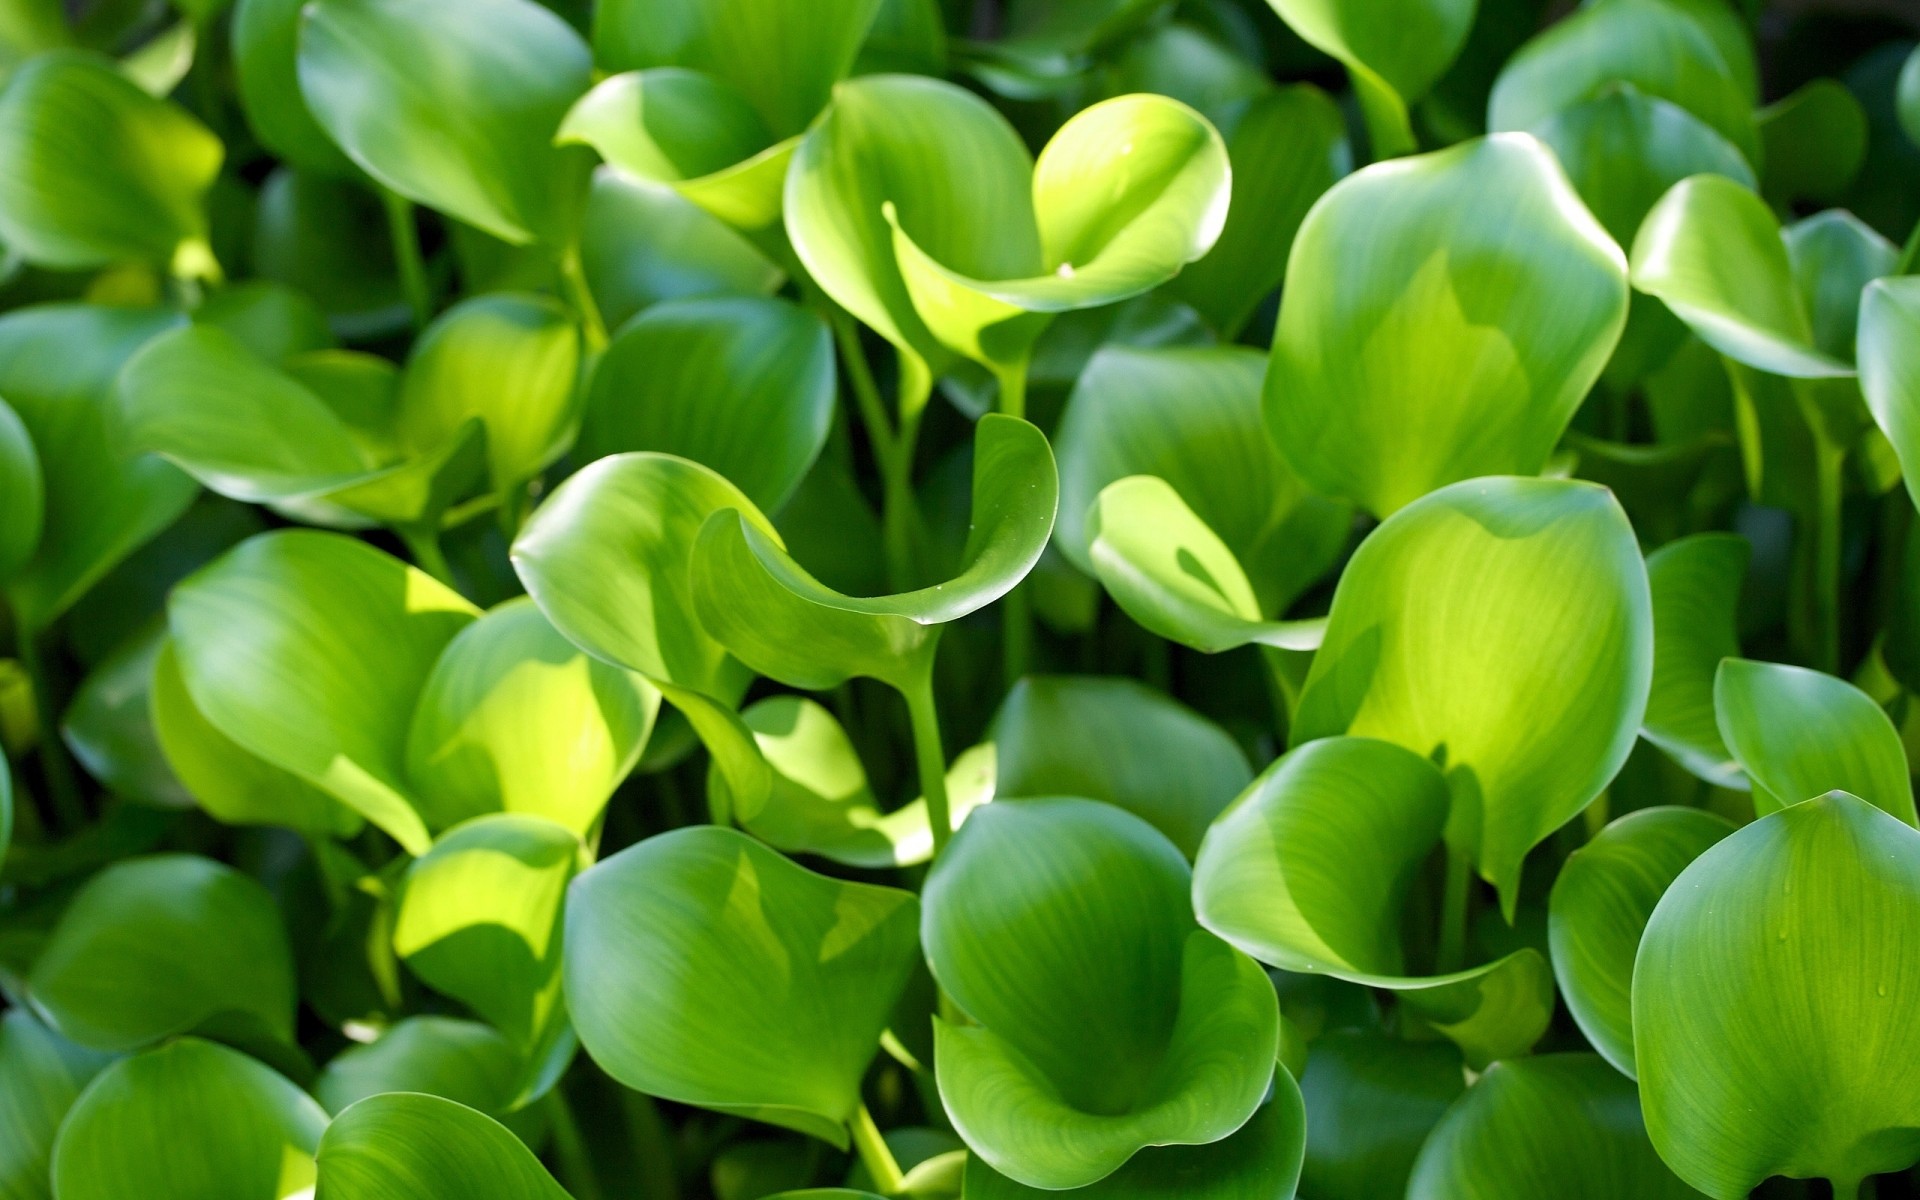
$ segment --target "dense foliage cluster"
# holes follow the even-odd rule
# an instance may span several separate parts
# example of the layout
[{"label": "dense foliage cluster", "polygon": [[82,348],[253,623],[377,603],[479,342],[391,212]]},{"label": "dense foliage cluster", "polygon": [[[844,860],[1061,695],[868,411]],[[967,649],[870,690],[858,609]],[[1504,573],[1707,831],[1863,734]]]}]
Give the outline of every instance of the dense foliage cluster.
[{"label": "dense foliage cluster", "polygon": [[1558,1200],[1911,1195],[1920,1146],[1920,845],[1911,770],[1920,724],[1920,55],[1901,17],[1709,0],[0,0],[0,1051],[0,1200],[755,1200],[776,1195],[934,1200]]}]

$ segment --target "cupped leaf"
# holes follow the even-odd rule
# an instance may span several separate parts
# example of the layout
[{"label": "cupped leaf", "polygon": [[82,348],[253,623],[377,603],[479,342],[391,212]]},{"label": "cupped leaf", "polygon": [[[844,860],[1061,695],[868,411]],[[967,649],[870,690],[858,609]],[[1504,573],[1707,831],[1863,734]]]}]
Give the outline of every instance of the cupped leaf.
[{"label": "cupped leaf", "polygon": [[1777,220],[1757,194],[1723,175],[1694,176],[1675,185],[1652,209],[1633,242],[1633,286],[1660,299],[1706,343],[1733,359],[1774,374],[1803,378],[1826,378],[1853,374],[1848,362],[1822,351],[1814,342],[1814,330],[1798,288]]},{"label": "cupped leaf", "polygon": [[77,690],[61,722],[61,736],[79,763],[114,794],[145,804],[166,808],[190,808],[194,801],[169,766],[151,720],[151,687],[157,655],[165,643],[165,628],[155,625],[122,645],[95,667]]},{"label": "cupped leaf", "polygon": [[1715,704],[1715,676],[1723,659],[1739,656],[1736,609],[1752,546],[1735,534],[1701,534],[1671,542],[1646,557],[1652,609],[1654,666],[1642,733],[1700,779],[1717,786],[1740,789],[1747,787],[1743,772],[1721,735]]},{"label": "cupped leaf", "polygon": [[454,9],[433,0],[317,0],[303,8],[298,57],[300,88],[318,123],[360,168],[397,194],[438,209],[514,245],[539,240],[564,246],[575,223],[585,181],[586,161],[576,152],[554,148],[552,138],[568,108],[589,87],[591,64],[588,47],[562,18],[531,0],[472,0]]},{"label": "cupped leaf", "polygon": [[1814,79],[1755,114],[1764,151],[1765,193],[1777,201],[1804,199],[1832,202],[1841,198],[1860,171],[1868,149],[1869,122],[1861,103],[1846,86],[1834,79]]},{"label": "cupped leaf", "polygon": [[1427,497],[1386,521],[1361,545],[1340,580],[1324,642],[1305,683],[1293,733],[1295,744],[1338,732],[1393,741],[1441,761],[1452,796],[1448,844],[1474,858],[1481,874],[1500,891],[1504,911],[1513,913],[1522,861],[1529,849],[1585,807],[1623,765],[1644,715],[1652,672],[1653,625],[1646,573],[1631,526],[1613,496],[1595,485],[1563,480],[1492,478],[1459,483]]},{"label": "cupped leaf", "polygon": [[1910,496],[1920,505],[1920,280],[1905,277],[1875,280],[1864,291],[1859,309],[1858,348],[1861,389],[1876,424],[1888,439],[1900,463]]},{"label": "cupped leaf", "polygon": [[367,1044],[350,1046],[329,1062],[313,1084],[313,1094],[329,1112],[337,1114],[366,1097],[393,1092],[422,1093],[451,1100],[483,1112],[502,1113],[514,1102],[523,1065],[522,1053],[502,1035],[484,1024],[440,1016],[422,1016],[405,1018]]},{"label": "cupped leaf", "polygon": [[581,252],[583,272],[609,326],[617,329],[647,306],[660,301],[706,295],[766,295],[780,287],[785,273],[741,234],[665,186],[632,178],[606,166],[595,172],[583,217]]},{"label": "cupped leaf", "polygon": [[1551,891],[1548,928],[1555,975],[1575,1022],[1608,1063],[1629,1078],[1636,1077],[1631,1002],[1634,959],[1647,923],[1662,895],[1688,865],[1735,829],[1731,822],[1710,812],[1678,807],[1657,807],[1636,811],[1614,821],[1568,859]]},{"label": "cupped leaf", "polygon": [[1504,133],[1403,162],[1378,164],[1337,183],[1309,214],[1294,243],[1266,387],[1266,417],[1278,447],[1309,485],[1384,515],[1439,487],[1481,474],[1538,472],[1618,341],[1629,303],[1624,256],[1581,202],[1549,150],[1531,136]]},{"label": "cupped leaf", "polygon": [[429,827],[443,828],[489,812],[505,811],[546,817],[584,838],[595,825],[612,791],[635,765],[651,734],[661,694],[640,675],[591,658],[560,635],[531,601],[523,597],[497,607],[460,632],[444,650],[419,695],[407,739],[407,775]]},{"label": "cupped leaf", "polygon": [[1433,764],[1390,742],[1337,736],[1308,742],[1272,765],[1217,819],[1204,840],[1194,868],[1193,905],[1200,924],[1262,962],[1293,972],[1318,973],[1396,991],[1404,1003],[1457,1043],[1474,1066],[1527,1050],[1544,1031],[1553,1008],[1547,965],[1529,948],[1469,970],[1430,975],[1412,973],[1401,942],[1402,910],[1415,873],[1440,840],[1448,815],[1447,783]]},{"label": "cupped leaf", "polygon": [[1375,158],[1386,158],[1409,152],[1415,145],[1408,114],[1408,105],[1422,97],[1441,77],[1461,51],[1475,20],[1476,0],[1394,0],[1386,4],[1354,0],[1268,0],[1284,21],[1308,43],[1339,60],[1347,69],[1366,119]]},{"label": "cupped leaf", "polygon": [[1714,683],[1714,700],[1721,736],[1751,780],[1757,816],[1833,791],[1846,791],[1912,825],[1917,823],[1913,790],[1905,749],[1892,721],[1872,698],[1844,680],[1805,668],[1729,657],[1720,664]]},{"label": "cupped leaf", "polygon": [[267,1067],[235,1051],[190,1037],[121,1061],[103,1071],[79,1098],[63,1125],[54,1150],[53,1186],[60,1200],[111,1200],[136,1195],[157,1200],[194,1200],[213,1195],[240,1200],[293,1200],[311,1193],[315,1180],[314,1156],[328,1116],[306,1093]]},{"label": "cupped leaf", "polygon": [[236,547],[174,589],[168,616],[183,680],[195,706],[215,728],[243,749],[329,793],[392,835],[411,853],[424,853],[430,840],[406,779],[406,735],[416,701],[443,649],[477,614],[469,603],[425,574],[351,537],[306,531],[261,534]]},{"label": "cupped leaf", "polygon": [[[24,1009],[15,1008],[0,1016],[0,1112],[7,1116],[0,1124],[0,1194],[15,1200],[45,1200],[49,1195],[49,1176],[53,1145],[62,1120],[89,1081],[112,1060],[107,1054],[82,1048],[49,1030]],[[0,766],[0,792],[8,786]]]},{"label": "cupped leaf", "polygon": [[1903,1169],[1920,1155],[1920,1066],[1907,1051],[1917,981],[1901,968],[1920,939],[1920,833],[1852,796],[1834,793],[1786,807],[1734,833],[1695,860],[1667,891],[1649,921],[1635,964],[1632,996],[1635,1051],[1649,1135],[1669,1167],[1709,1196],[1733,1200],[1771,1175],[1830,1178],[1845,1196],[1867,1175]]},{"label": "cupped leaf", "polygon": [[8,581],[31,561],[40,541],[45,508],[45,482],[41,463],[28,428],[10,405],[0,399],[0,515],[0,571],[0,582]]},{"label": "cupped leaf", "polygon": [[1459,1053],[1444,1043],[1410,1043],[1368,1030],[1335,1030],[1313,1040],[1300,1086],[1310,1117],[1301,1185],[1312,1200],[1371,1200],[1375,1197],[1404,1195],[1409,1174],[1427,1136],[1467,1084]]},{"label": "cupped leaf", "polygon": [[[1900,249],[1852,213],[1832,208],[1789,225],[1783,231],[1797,290],[1808,314],[1814,347],[1839,361],[1852,362],[1855,358],[1858,326],[1864,288],[1875,279],[1893,273],[1900,255]],[[1847,409],[1854,409],[1852,385],[1840,384],[1848,396]]]},{"label": "cupped leaf", "polygon": [[10,164],[0,187],[0,236],[11,250],[38,264],[61,269],[83,269],[130,261],[161,266],[187,276],[218,275],[207,240],[206,194],[219,170],[224,153],[220,140],[181,108],[148,94],[105,59],[79,51],[57,51],[35,57],[12,76],[0,101],[0,159]]},{"label": "cupped leaf", "polygon": [[1195,925],[1188,902],[1189,868],[1177,849],[1140,817],[1088,800],[1034,799],[977,810],[936,862],[926,885],[922,936],[935,978],[973,1024],[936,1019],[936,1069],[942,1102],[971,1149],[1000,1173],[1036,1189],[1079,1188],[1109,1177],[1146,1147],[1215,1143],[1246,1124],[1270,1085],[1278,1043],[1278,1007],[1272,988],[1256,964]]},{"label": "cupped leaf", "polygon": [[318,1195],[331,1200],[570,1200],[529,1149],[505,1127],[483,1113],[450,1099],[415,1093],[393,1093],[368,1097],[346,1109],[328,1126],[318,1145]]},{"label": "cupped leaf", "polygon": [[1013,686],[995,717],[990,736],[996,750],[996,798],[1074,796],[1107,801],[1146,819],[1191,860],[1213,818],[1253,779],[1243,751],[1226,731],[1173,699],[1136,681],[1109,677],[1025,677]]},{"label": "cupped leaf", "polygon": [[875,677],[905,691],[924,678],[941,626],[986,606],[1015,587],[1038,559],[1053,529],[1058,480],[1051,450],[1039,429],[1019,418],[991,413],[977,425],[974,449],[972,521],[961,571],[951,580],[915,591],[869,599],[844,596],[813,580],[772,538],[741,515],[721,513],[707,520],[693,554],[693,598],[703,626],[740,660],[757,671],[797,687],[822,690],[855,676]]},{"label": "cupped leaf", "polygon": [[379,338],[405,329],[411,317],[387,240],[362,237],[362,231],[383,219],[379,200],[367,186],[307,170],[281,166],[266,178],[258,194],[249,253],[254,269],[262,276],[299,289],[327,310],[330,327],[344,340]]},{"label": "cupped leaf", "polygon": [[99,873],[73,898],[28,977],[28,992],[36,1009],[66,1038],[97,1050],[128,1051],[180,1033],[197,1032],[257,1049],[292,1044],[295,995],[292,955],[276,902],[257,882],[224,865],[193,855],[173,854],[125,860]]},{"label": "cupped leaf", "polygon": [[628,1088],[786,1126],[845,1147],[848,1121],[860,1103],[858,1086],[910,971],[915,949],[918,903],[911,893],[817,876],[736,831],[703,825],[650,838],[586,871],[573,885],[566,909],[565,986],[568,1006],[582,1043],[600,1066]]},{"label": "cupped leaf", "polygon": [[277,157],[301,170],[328,175],[345,175],[353,171],[352,163],[315,119],[300,88],[298,68],[299,37],[305,0],[236,0],[232,26],[233,67],[241,105],[253,133]]},{"label": "cupped leaf", "polygon": [[1486,1200],[1519,1195],[1563,1196],[1573,1200],[1607,1200],[1624,1195],[1659,1200],[1682,1200],[1699,1195],[1674,1175],[1648,1141],[1636,1087],[1596,1055],[1557,1054],[1498,1062],[1448,1110],[1423,1147],[1408,1186],[1407,1200]]},{"label": "cupped leaf", "polygon": [[834,413],[835,375],[832,340],[821,318],[781,299],[744,296],[685,299],[656,305],[619,331],[595,369],[580,433],[579,454],[590,459],[621,452],[654,451],[676,455],[708,466],[727,478],[764,511],[777,511],[796,488],[826,442]]}]

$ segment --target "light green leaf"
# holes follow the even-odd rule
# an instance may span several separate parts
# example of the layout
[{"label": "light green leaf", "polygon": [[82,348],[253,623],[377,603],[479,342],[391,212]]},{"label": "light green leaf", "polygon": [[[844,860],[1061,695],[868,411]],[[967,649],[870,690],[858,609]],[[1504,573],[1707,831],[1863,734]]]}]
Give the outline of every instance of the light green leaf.
[{"label": "light green leaf", "polygon": [[1306,743],[1272,765],[1215,821],[1200,849],[1194,872],[1193,905],[1200,924],[1266,964],[1294,972],[1319,973],[1398,992],[1401,1002],[1457,1042],[1473,1066],[1527,1050],[1543,1034],[1552,1011],[1552,989],[1545,962],[1529,948],[1472,969],[1432,975],[1412,974],[1401,944],[1402,910],[1412,879],[1441,837],[1449,813],[1446,781],[1432,764],[1390,742],[1336,736]]},{"label": "light green leaf", "polygon": [[1367,0],[1268,0],[1284,21],[1308,43],[1340,61],[1347,69],[1369,130],[1375,159],[1405,154],[1415,147],[1407,109],[1437,82],[1463,48],[1475,18],[1476,0],[1394,0],[1384,4]]},{"label": "light green leaf", "polygon": [[1072,796],[1103,800],[1144,818],[1192,859],[1211,820],[1253,779],[1244,754],[1226,731],[1171,698],[1130,679],[1092,676],[1024,677],[1011,689],[994,719],[990,734],[997,756],[996,798]]},{"label": "light green leaf", "polygon": [[[1853,362],[1864,288],[1872,281],[1893,272],[1901,251],[1871,227],[1845,210],[1832,209],[1789,225],[1783,232],[1796,285],[1812,326],[1813,343],[1821,352],[1843,362]],[[1858,409],[1852,384],[1828,385],[1844,389],[1847,410]]]},{"label": "light green leaf", "polygon": [[1780,202],[1802,199],[1832,202],[1841,198],[1859,172],[1867,152],[1869,135],[1868,118],[1860,102],[1844,84],[1832,79],[1814,79],[1755,114],[1764,151],[1766,195]]},{"label": "light green leaf", "polygon": [[1723,659],[1738,656],[1737,609],[1741,587],[1751,555],[1751,544],[1737,535],[1709,533],[1678,539],[1646,557],[1653,616],[1654,668],[1642,733],[1700,779],[1717,786],[1744,790],[1748,786],[1740,766],[1722,738],[1716,715],[1713,681]]},{"label": "light green leaf", "polygon": [[1512,1196],[1552,1196],[1578,1200],[1607,1200],[1628,1196],[1653,1200],[1681,1200],[1699,1195],[1674,1175],[1648,1141],[1635,1087],[1594,1054],[1557,1054],[1498,1062],[1450,1108],[1427,1141],[1414,1168],[1407,1192],[1408,1200],[1496,1200]]},{"label": "light green leaf", "polygon": [[672,301],[651,308],[621,329],[596,367],[581,428],[579,452],[587,460],[626,451],[659,451],[704,464],[727,478],[764,511],[778,511],[824,447],[833,418],[835,398],[834,352],[828,329],[818,316],[781,299],[729,295]]},{"label": "light green leaf", "polygon": [[735,830],[703,825],[655,836],[592,867],[574,884],[567,908],[565,995],[582,1043],[600,1066],[620,1082],[639,1091],[786,1126],[845,1147],[848,1121],[859,1104],[859,1084],[912,965],[919,903],[910,893],[816,876]]},{"label": "light green leaf", "polygon": [[429,839],[405,776],[406,739],[413,708],[437,659],[455,635],[478,615],[466,601],[418,570],[352,538],[308,531],[285,531],[252,537],[177,587],[169,604],[170,625],[184,683],[195,705],[213,726],[246,750],[326,791],[392,835],[411,853],[424,853]]},{"label": "light green leaf", "polygon": [[595,171],[583,219],[581,253],[583,270],[608,324],[617,329],[647,306],[661,301],[704,295],[767,295],[780,287],[785,273],[740,233],[664,185],[632,178],[610,167]]},{"label": "light green leaf", "polygon": [[220,140],[180,107],[148,95],[104,58],[78,51],[56,51],[33,58],[11,77],[0,103],[0,160],[9,164],[0,188],[0,236],[10,249],[38,264],[59,269],[83,269],[127,262],[152,264],[186,276],[219,275],[209,245],[205,198],[224,157]]},{"label": "light green leaf", "polygon": [[344,1110],[328,1127],[318,1149],[319,1189],[315,1196],[330,1200],[571,1200],[514,1133],[486,1115],[453,1100],[425,1094],[395,1093],[369,1097]]},{"label": "light green leaf", "polygon": [[612,791],[637,763],[652,730],[661,695],[642,676],[591,658],[561,636],[532,602],[522,596],[495,608],[460,632],[447,646],[426,681],[414,711],[407,744],[407,774],[429,827],[440,829],[481,814],[502,811],[546,817],[583,838],[594,828]]},{"label": "light green leaf", "polygon": [[368,1044],[350,1046],[328,1063],[313,1085],[313,1094],[329,1112],[337,1114],[366,1097],[392,1092],[422,1093],[454,1101],[483,1112],[502,1113],[513,1103],[523,1069],[521,1053],[505,1038],[487,1025],[435,1015],[403,1019]]},{"label": "light green leaf", "polygon": [[72,900],[28,976],[28,991],[35,1007],[63,1037],[108,1052],[133,1050],[174,1035],[197,1032],[260,1050],[292,1043],[295,996],[292,955],[275,900],[255,881],[211,859],[178,854],[124,860],[95,875]]},{"label": "light green leaf", "polygon": [[1846,791],[1912,825],[1918,823],[1906,752],[1891,719],[1868,695],[1843,680],[1801,667],[1729,658],[1721,662],[1714,682],[1714,699],[1721,735],[1751,779],[1756,815],[1762,815],[1835,790]]},{"label": "light green leaf", "polygon": [[1609,1064],[1629,1078],[1636,1077],[1630,992],[1634,959],[1648,920],[1664,892],[1688,865],[1736,827],[1714,813],[1679,807],[1656,807],[1635,811],[1613,822],[1569,858],[1554,883],[1549,910],[1549,932],[1555,976],[1577,1025]]},{"label": "light green leaf", "polygon": [[1337,732],[1386,739],[1440,759],[1453,798],[1447,841],[1475,858],[1481,875],[1496,886],[1510,918],[1526,851],[1588,805],[1624,763],[1643,718],[1652,672],[1653,626],[1645,569],[1626,515],[1606,490],[1576,481],[1496,478],[1462,482],[1427,497],[1386,521],[1363,542],[1340,580],[1324,642],[1306,681],[1293,732],[1295,744]]},{"label": "light green leaf", "polygon": [[1411,1168],[1430,1130],[1466,1086],[1460,1055],[1444,1043],[1409,1043],[1374,1031],[1336,1030],[1313,1040],[1300,1086],[1309,1115],[1302,1185],[1311,1200],[1371,1200],[1383,1196],[1404,1196]]},{"label": "light green leaf", "polygon": [[576,378],[580,363],[580,336],[567,311],[551,298],[508,293],[471,297],[435,319],[415,344],[401,382],[397,432],[402,441],[423,452],[453,440],[467,423],[477,418],[484,427],[489,472],[494,490],[503,493],[526,482],[566,451],[577,425]]},{"label": "light green leaf", "polygon": [[570,238],[585,185],[586,157],[552,146],[553,135],[570,104],[590,86],[589,48],[561,18],[531,0],[466,0],[456,10],[434,0],[315,0],[302,9],[298,61],[301,90],[320,125],[357,165],[387,188],[517,245],[540,240],[559,248]]},{"label": "light green leaf", "polygon": [[0,584],[8,581],[32,560],[40,540],[45,507],[45,484],[42,467],[29,430],[14,409],[0,399],[0,515],[0,571]]},{"label": "light green leaf", "polygon": [[236,0],[232,28],[233,70],[241,103],[251,130],[275,156],[298,169],[328,175],[351,174],[354,166],[315,119],[300,88],[298,69],[299,36],[305,0]]},{"label": "light green leaf", "polygon": [[815,581],[765,532],[740,515],[720,513],[706,520],[693,556],[693,594],[702,625],[743,662],[759,672],[796,687],[821,690],[855,676],[871,676],[906,692],[925,678],[941,626],[986,606],[1015,587],[1039,558],[1053,527],[1058,482],[1051,451],[1037,427],[1015,417],[991,413],[978,423],[974,445],[972,522],[961,571],[949,581],[911,592],[869,599],[844,596]]},{"label": "light green leaf", "polygon": [[1860,303],[1858,334],[1860,385],[1874,420],[1891,444],[1899,460],[1909,493],[1920,506],[1920,281],[1910,277],[1875,280],[1866,287]]},{"label": "light green leaf", "polygon": [[922,936],[934,978],[973,1024],[935,1019],[936,1071],[942,1102],[968,1147],[1000,1173],[1036,1189],[1079,1188],[1108,1177],[1146,1147],[1216,1143],[1250,1119],[1271,1082],[1278,1045],[1278,1008],[1272,988],[1256,964],[1195,925],[1188,901],[1189,869],[1177,849],[1142,819],[1107,804],[1077,799],[1036,799],[982,807],[957,833],[927,878]]},{"label": "light green leaf", "polygon": [[[60,1124],[87,1083],[112,1060],[107,1055],[75,1045],[46,1028],[24,1009],[15,1008],[0,1016],[0,1112],[7,1116],[0,1124],[0,1194],[12,1200],[50,1200],[49,1177],[53,1144]],[[0,792],[5,792],[4,767],[0,764]]]},{"label": "light green leaf", "polygon": [[216,1195],[233,1200],[295,1200],[310,1193],[316,1178],[313,1157],[328,1119],[318,1104],[279,1074],[237,1052],[195,1039],[183,1039],[114,1064],[95,1078],[67,1116],[54,1149],[53,1184],[59,1200],[121,1200],[132,1195],[157,1200],[197,1200]]},{"label": "light green leaf", "polygon": [[1294,245],[1266,386],[1266,419],[1279,448],[1309,485],[1385,515],[1438,487],[1482,474],[1538,472],[1621,336],[1628,305],[1625,258],[1578,198],[1549,150],[1530,136],[1508,134],[1482,139],[1402,162],[1377,164],[1338,183],[1309,214]]},{"label": "light green leaf", "polygon": [[1847,1196],[1864,1176],[1907,1168],[1920,1154],[1920,1064],[1906,1050],[1916,987],[1913,975],[1898,969],[1920,937],[1920,833],[1852,796],[1836,793],[1789,806],[1725,838],[1680,875],[1653,913],[1636,958],[1632,999],[1635,1046],[1648,1132],[1661,1155],[1682,1178],[1715,1198],[1734,1200],[1771,1175],[1829,1178]]}]

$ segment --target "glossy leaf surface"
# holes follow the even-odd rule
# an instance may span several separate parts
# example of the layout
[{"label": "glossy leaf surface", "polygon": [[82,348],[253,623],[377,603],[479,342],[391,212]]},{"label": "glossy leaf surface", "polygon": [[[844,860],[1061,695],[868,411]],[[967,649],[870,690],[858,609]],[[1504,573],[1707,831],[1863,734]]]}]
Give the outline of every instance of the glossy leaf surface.
[{"label": "glossy leaf surface", "polygon": [[483,1114],[454,1101],[431,1095],[396,1093],[370,1097],[343,1111],[328,1127],[318,1147],[319,1190],[315,1195],[333,1200],[565,1200],[569,1197],[522,1142],[502,1125]]},{"label": "glossy leaf surface", "polygon": [[1654,624],[1654,669],[1643,728],[1644,735],[1698,777],[1720,786],[1745,789],[1745,776],[1722,737],[1716,715],[1714,681],[1722,659],[1739,656],[1735,608],[1752,549],[1739,537],[1711,534],[1678,540],[1647,556],[1647,568]]},{"label": "glossy leaf surface", "polygon": [[1845,681],[1803,668],[1731,658],[1721,663],[1713,692],[1723,738],[1753,782],[1756,812],[1760,815],[1835,790],[1847,791],[1912,825],[1916,823],[1913,793],[1905,751],[1892,722],[1871,698]]}]

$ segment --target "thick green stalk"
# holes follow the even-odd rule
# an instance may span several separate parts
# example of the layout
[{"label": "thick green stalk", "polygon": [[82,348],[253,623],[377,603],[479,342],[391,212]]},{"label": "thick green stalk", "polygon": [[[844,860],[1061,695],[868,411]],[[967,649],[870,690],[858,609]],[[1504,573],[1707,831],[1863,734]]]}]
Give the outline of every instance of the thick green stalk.
[{"label": "thick green stalk", "polygon": [[379,189],[387,217],[390,239],[403,291],[408,303],[415,331],[425,328],[432,316],[432,302],[414,215],[414,207],[411,201],[383,187]]},{"label": "thick green stalk", "polygon": [[882,1195],[898,1195],[904,1187],[904,1175],[866,1106],[862,1102],[849,1125],[853,1143],[860,1160],[871,1176],[874,1188]]},{"label": "thick green stalk", "polygon": [[1896,276],[1913,274],[1920,269],[1920,221],[1917,221],[1905,244],[1895,267],[1891,274]]},{"label": "thick green stalk", "polygon": [[640,1174],[640,1191],[645,1200],[679,1200],[679,1175],[671,1136],[654,1099],[646,1094],[622,1087],[619,1092]]},{"label": "thick green stalk", "polygon": [[1435,973],[1444,974],[1459,970],[1464,966],[1466,933],[1472,874],[1472,862],[1467,855],[1448,847],[1439,940],[1435,961]]},{"label": "thick green stalk", "polygon": [[576,1200],[603,1200],[605,1194],[593,1166],[584,1137],[575,1115],[560,1086],[556,1086],[548,1094],[549,1119],[558,1177]]},{"label": "thick green stalk", "polygon": [[37,632],[23,628],[18,631],[19,658],[28,678],[34,701],[38,730],[37,750],[56,822],[70,832],[84,823],[85,817],[78,779],[61,735],[59,717]]},{"label": "thick green stalk", "polygon": [[437,530],[426,526],[410,526],[397,530],[417,565],[437,580],[455,591],[459,590],[451,566],[443,552]]},{"label": "thick green stalk", "polygon": [[578,244],[572,246],[562,255],[559,266],[563,285],[567,294],[567,299],[581,323],[587,351],[593,357],[605,352],[609,342],[609,333],[602,314],[585,277]]},{"label": "thick green stalk", "polygon": [[932,681],[932,653],[929,649],[924,667],[913,684],[903,692],[908,707],[919,779],[927,805],[935,861],[950,839],[952,830],[950,803],[946,785],[946,766]]},{"label": "thick green stalk", "polygon": [[[1015,587],[1004,598],[1002,604],[1003,631],[1002,635],[1004,684],[1009,688],[1028,673],[1031,663],[1033,636],[1031,602],[1023,582]],[[1018,361],[996,371],[999,384],[999,412],[1024,419],[1030,359],[1023,357]]]}]

